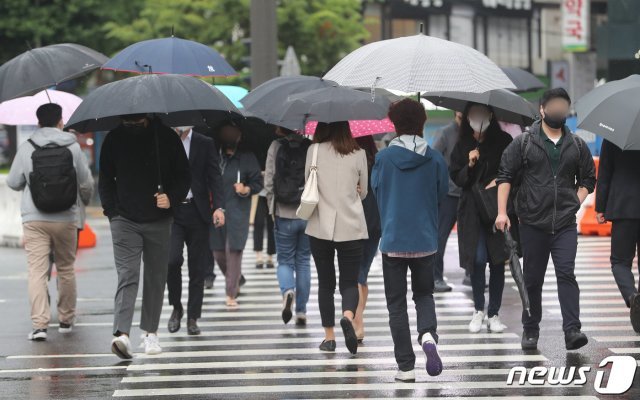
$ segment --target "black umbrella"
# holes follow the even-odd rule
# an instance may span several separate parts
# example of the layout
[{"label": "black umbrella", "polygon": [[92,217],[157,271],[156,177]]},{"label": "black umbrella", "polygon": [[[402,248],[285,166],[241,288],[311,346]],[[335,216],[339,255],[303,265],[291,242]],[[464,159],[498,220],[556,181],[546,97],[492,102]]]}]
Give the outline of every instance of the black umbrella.
[{"label": "black umbrella", "polygon": [[523,125],[529,125],[537,118],[537,110],[531,103],[519,95],[512,92],[506,89],[499,89],[481,93],[453,92],[430,92],[424,94],[423,97],[430,101],[435,105],[457,111],[464,111],[468,103],[472,102],[487,105],[493,108],[496,118],[501,121]]},{"label": "black umbrella", "polygon": [[543,82],[534,75],[527,71],[520,68],[512,67],[501,67],[501,69],[514,84],[517,88],[512,90],[515,92],[524,92],[537,90],[545,88],[546,86]]},{"label": "black umbrella", "polygon": [[516,284],[522,301],[523,309],[527,311],[528,315],[531,316],[530,309],[530,303],[527,290],[525,285],[524,278],[519,256],[518,245],[509,230],[505,230],[504,234],[505,236],[506,247],[510,255],[508,261],[511,273]]},{"label": "black umbrella", "polygon": [[315,121],[328,123],[340,121],[363,120],[378,120],[386,117],[391,103],[389,99],[383,96],[376,96],[370,93],[360,91],[335,84],[329,87],[291,95],[282,106],[282,113],[274,124],[295,130],[304,130],[307,121]]},{"label": "black umbrella", "polygon": [[285,76],[275,78],[263,83],[248,93],[241,101],[248,113],[269,123],[273,123],[277,121],[282,113],[282,105],[287,100],[290,95],[317,89],[329,87],[337,84],[335,82],[311,76]]},{"label": "black umbrella", "polygon": [[[241,115],[238,109],[218,89],[196,78],[180,75],[156,75],[148,74],[117,81],[100,87],[92,92],[79,106],[69,120],[67,128],[82,132],[105,130],[111,130],[120,124],[120,116],[130,114],[155,114],[168,126],[212,125],[222,120]],[[162,193],[160,170],[158,167],[158,192]],[[157,134],[154,146],[158,147]],[[153,125],[157,128],[157,120]],[[155,151],[158,158],[159,152]]]},{"label": "black umbrella", "polygon": [[578,127],[603,137],[624,150],[640,150],[640,100],[640,75],[632,75],[624,79],[607,83],[594,89],[578,100],[575,106],[578,118]]},{"label": "black umbrella", "polygon": [[156,114],[167,126],[179,126],[214,125],[225,119],[243,116],[225,95],[214,87],[194,77],[168,74],[164,75],[147,74],[133,77],[107,84],[96,89],[87,96],[74,113],[67,124],[67,128],[82,132],[111,130],[120,124],[120,116],[128,114]]},{"label": "black umbrella", "polygon": [[21,54],[5,63],[0,68],[0,102],[15,98],[33,94],[47,88],[84,75],[102,66],[108,59],[105,55],[81,45],[70,43],[64,43],[33,49]]}]

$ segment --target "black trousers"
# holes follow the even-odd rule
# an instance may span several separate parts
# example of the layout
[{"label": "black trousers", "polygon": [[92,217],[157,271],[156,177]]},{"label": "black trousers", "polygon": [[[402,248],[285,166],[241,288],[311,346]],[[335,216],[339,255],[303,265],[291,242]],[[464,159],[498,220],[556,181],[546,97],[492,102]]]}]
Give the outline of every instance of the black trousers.
[{"label": "black trousers", "polygon": [[411,269],[411,285],[417,316],[418,343],[425,333],[430,333],[436,342],[439,340],[437,333],[437,320],[433,295],[434,285],[433,269],[436,262],[437,255],[419,258],[395,258],[383,254],[383,270],[385,293],[389,315],[389,324],[394,344],[394,353],[399,369],[403,371],[408,371],[414,369],[416,357],[413,350],[407,308],[407,270]]},{"label": "black trousers", "polygon": [[336,277],[334,259],[337,251],[339,274],[339,287],[342,299],[342,312],[351,311],[355,314],[359,300],[358,281],[359,271],[363,256],[363,240],[336,242],[309,237],[311,252],[316,266],[318,278],[318,298],[322,324],[323,327],[333,327],[335,323],[335,310],[334,295],[336,287]]},{"label": "black trousers", "polygon": [[577,249],[577,230],[575,224],[551,234],[527,225],[520,225],[520,231],[524,262],[523,270],[524,278],[530,301],[531,317],[523,309],[522,318],[523,327],[525,331],[534,333],[539,332],[539,326],[542,316],[541,302],[543,285],[550,255],[552,257],[557,281],[557,289],[563,321],[563,329],[566,333],[569,329],[581,329],[581,324],[579,318],[580,309],[579,304],[579,289],[574,272]]},{"label": "black trousers", "polygon": [[438,214],[439,215],[438,238],[438,251],[435,262],[434,271],[434,277],[436,281],[443,281],[444,257],[447,243],[452,230],[457,220],[457,212],[459,200],[460,198],[448,195],[440,202]]},{"label": "black trousers", "polygon": [[612,221],[611,251],[611,262],[613,274],[622,296],[627,306],[630,306],[630,297],[638,292],[632,270],[632,264],[638,250],[640,255],[640,219],[629,219],[627,220],[616,220]]},{"label": "black trousers", "polygon": [[276,253],[276,249],[274,233],[274,222],[269,213],[268,205],[266,197],[259,196],[254,221],[254,229],[253,233],[254,247],[254,251],[263,251],[264,241],[265,222],[266,222],[267,238],[267,255],[273,255]]},{"label": "black trousers", "polygon": [[200,318],[203,300],[205,274],[210,260],[208,239],[209,233],[209,225],[202,220],[194,203],[180,205],[174,209],[174,220],[171,233],[167,282],[169,304],[176,308],[182,308],[181,298],[182,292],[182,279],[181,268],[184,262],[183,253],[183,247],[186,242],[188,255],[189,287],[187,310],[187,315],[191,320]]}]

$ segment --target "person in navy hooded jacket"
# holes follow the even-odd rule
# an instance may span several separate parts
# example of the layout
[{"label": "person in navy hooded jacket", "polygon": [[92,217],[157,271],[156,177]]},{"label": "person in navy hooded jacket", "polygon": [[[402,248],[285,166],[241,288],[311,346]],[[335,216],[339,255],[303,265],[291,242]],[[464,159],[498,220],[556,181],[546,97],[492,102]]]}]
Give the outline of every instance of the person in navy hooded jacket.
[{"label": "person in navy hooded jacket", "polygon": [[448,177],[447,166],[441,154],[428,146],[423,136],[423,128],[427,118],[424,107],[416,101],[405,99],[391,105],[388,116],[396,128],[397,137],[390,142],[389,147],[378,153],[372,172],[371,185],[378,202],[382,227],[380,247],[383,259],[383,270],[386,298],[395,356],[399,369],[395,379],[404,382],[415,381],[415,360],[407,312],[407,270],[411,269],[412,290],[417,314],[418,340],[427,358],[426,367],[428,375],[437,376],[442,372],[442,363],[437,350],[437,324],[433,294],[434,288],[433,272],[438,245],[438,205],[448,192]]}]

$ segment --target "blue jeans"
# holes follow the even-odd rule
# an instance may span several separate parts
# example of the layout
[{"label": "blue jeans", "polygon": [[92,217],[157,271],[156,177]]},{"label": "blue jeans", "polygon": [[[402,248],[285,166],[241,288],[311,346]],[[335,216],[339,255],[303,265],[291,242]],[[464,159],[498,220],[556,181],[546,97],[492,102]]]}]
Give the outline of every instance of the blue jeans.
[{"label": "blue jeans", "polygon": [[363,257],[359,272],[358,281],[359,285],[367,285],[367,280],[371,265],[378,251],[379,244],[380,240],[379,236],[363,240]]},{"label": "blue jeans", "polygon": [[486,278],[485,274],[487,262],[489,265],[490,271],[489,288],[489,296],[488,317],[492,317],[498,315],[501,305],[505,281],[505,264],[494,265],[490,261],[487,245],[487,235],[485,229],[481,228],[477,246],[474,269],[471,273],[471,279],[474,303],[476,311],[484,311],[485,301],[485,292]]},{"label": "blue jeans", "polygon": [[295,290],[296,296],[295,309],[296,313],[306,313],[306,308],[309,297],[311,284],[310,261],[310,251],[309,238],[305,233],[306,225],[306,221],[298,219],[291,219],[276,217],[274,228],[278,264],[277,271],[277,275],[282,295],[289,290]]}]

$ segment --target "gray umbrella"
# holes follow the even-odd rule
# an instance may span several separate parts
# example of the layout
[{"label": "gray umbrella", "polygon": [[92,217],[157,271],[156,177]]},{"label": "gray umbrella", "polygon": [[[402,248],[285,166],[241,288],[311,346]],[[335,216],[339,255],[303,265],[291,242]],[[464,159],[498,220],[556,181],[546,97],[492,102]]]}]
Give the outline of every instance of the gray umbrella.
[{"label": "gray umbrella", "polygon": [[302,76],[285,76],[272,79],[260,85],[248,93],[244,98],[240,100],[248,113],[269,123],[273,123],[277,121],[282,113],[282,105],[287,100],[290,95],[308,91],[332,86],[337,83],[317,77],[300,75]]},{"label": "gray umbrella", "polygon": [[512,91],[519,92],[524,92],[537,90],[545,88],[546,86],[541,80],[531,73],[523,69],[514,67],[501,67],[501,69],[514,84],[517,88]]},{"label": "gray umbrella", "polygon": [[374,120],[386,118],[391,103],[385,96],[372,96],[372,94],[336,85],[330,87],[301,93],[289,96],[288,100],[282,105],[282,113],[274,124],[295,130],[303,130],[307,121],[330,122],[357,120]]},{"label": "gray umbrella", "polygon": [[640,75],[632,75],[624,79],[610,82],[596,88],[578,100],[575,106],[578,118],[578,127],[603,137],[624,150],[640,150],[640,100]]},{"label": "gray umbrella", "polygon": [[234,117],[242,117],[241,113],[224,94],[214,87],[194,77],[169,74],[162,75],[148,74],[133,77],[107,84],[98,88],[89,94],[75,111],[67,124],[67,128],[73,129],[79,132],[86,132],[114,129],[120,122],[119,115],[134,114],[156,114],[168,126],[214,125],[222,120]]},{"label": "gray umbrella", "polygon": [[386,40],[370,43],[352,52],[335,65],[324,77],[350,87],[376,87],[407,92],[460,91],[480,93],[490,90],[502,88],[515,89],[514,85],[493,61],[475,49],[458,43],[420,34],[413,36]]},{"label": "gray umbrella", "polygon": [[81,45],[70,43],[64,43],[33,49],[19,55],[0,66],[0,102],[23,96],[30,95],[61,83],[84,75],[102,66],[108,59],[105,55]]},{"label": "gray umbrella", "polygon": [[437,106],[446,108],[457,111],[464,111],[468,103],[472,102],[487,105],[492,107],[497,119],[501,121],[513,123],[520,125],[530,125],[536,118],[537,114],[537,110],[530,102],[518,95],[506,89],[499,89],[481,93],[451,92],[435,92],[425,93],[423,96]]},{"label": "gray umbrella", "polygon": [[506,247],[509,252],[509,259],[508,261],[511,273],[518,289],[523,307],[530,317],[530,302],[524,279],[522,268],[520,262],[518,248],[518,244],[514,239],[509,230],[505,230]]}]

